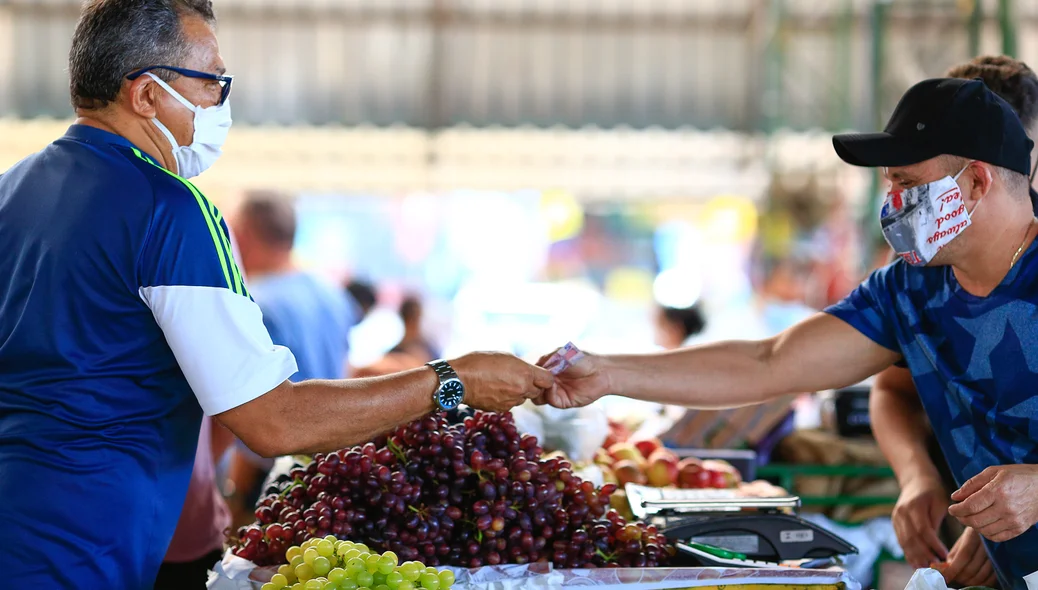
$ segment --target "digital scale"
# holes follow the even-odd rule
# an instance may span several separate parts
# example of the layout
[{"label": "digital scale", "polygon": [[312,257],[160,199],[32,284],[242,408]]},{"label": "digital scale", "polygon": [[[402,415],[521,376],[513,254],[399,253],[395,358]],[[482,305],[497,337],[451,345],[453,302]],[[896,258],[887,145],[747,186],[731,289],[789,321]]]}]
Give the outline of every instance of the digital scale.
[{"label": "digital scale", "polygon": [[677,548],[676,565],[756,568],[781,567],[806,569],[827,568],[839,564],[841,557],[858,553],[857,548],[829,532],[796,516],[795,510],[800,507],[800,498],[795,496],[760,498],[740,496],[736,490],[652,488],[629,483],[625,487],[632,513],[645,523],[655,525]]}]

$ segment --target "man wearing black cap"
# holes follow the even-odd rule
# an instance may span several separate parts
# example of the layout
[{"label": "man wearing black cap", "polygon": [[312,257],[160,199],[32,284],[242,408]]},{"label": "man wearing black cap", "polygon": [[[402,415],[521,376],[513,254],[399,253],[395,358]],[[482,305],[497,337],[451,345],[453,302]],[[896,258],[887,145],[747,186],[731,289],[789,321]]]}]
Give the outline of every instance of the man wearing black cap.
[{"label": "man wearing black cap", "polygon": [[1038,278],[1038,260],[1033,243],[1037,227],[1028,195],[1031,143],[1010,106],[976,80],[937,79],[920,82],[905,94],[883,133],[835,136],[837,154],[853,165],[881,167],[895,186],[884,202],[880,220],[884,236],[903,260],[874,273],[846,299],[773,338],[754,342],[725,342],[650,355],[589,355],[556,377],[555,385],[541,400],[562,408],[583,406],[611,393],[662,403],[707,407],[730,407],[761,402],[788,393],[838,388],[854,384],[901,360],[907,364],[958,485],[949,513],[981,534],[1003,589],[1024,590],[1024,577],[1038,570],[1038,395]]},{"label": "man wearing black cap", "polygon": [[[936,559],[944,559],[948,564],[940,570],[949,584],[991,586],[996,580],[990,561],[981,547],[982,537],[972,528],[962,529],[959,522],[947,518],[951,492],[958,488],[929,425],[910,371],[899,362],[876,376],[869,396],[873,433],[898,476],[901,492],[893,513],[893,525],[908,562],[918,566],[928,565]],[[947,77],[966,79],[978,78],[1011,106],[1032,139],[1038,136],[1038,75],[1025,63],[1005,55],[983,55],[948,69]],[[1038,150],[1032,150],[1031,193],[1032,208],[1038,213],[1038,195],[1033,188]],[[937,531],[943,533],[940,539],[934,538]]]}]

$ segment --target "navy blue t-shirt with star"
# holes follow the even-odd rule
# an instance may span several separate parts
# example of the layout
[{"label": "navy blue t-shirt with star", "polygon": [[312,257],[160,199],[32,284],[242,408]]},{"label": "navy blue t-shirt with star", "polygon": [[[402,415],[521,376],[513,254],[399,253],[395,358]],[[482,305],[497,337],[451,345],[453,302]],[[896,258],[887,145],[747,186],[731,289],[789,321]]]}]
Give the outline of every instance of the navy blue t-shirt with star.
[{"label": "navy blue t-shirt with star", "polygon": [[73,125],[65,136],[0,175],[0,574],[4,587],[90,590],[151,588],[180,515],[194,462],[202,413],[217,415],[268,392],[297,370],[290,351],[273,345],[232,256],[228,232],[220,212],[191,183],[167,171],[124,138],[93,127]]},{"label": "navy blue t-shirt with star", "polygon": [[[960,486],[990,466],[1013,464],[1038,464],[1038,254],[1035,240],[999,285],[986,297],[973,296],[959,285],[950,267],[912,267],[901,260],[875,272],[847,298],[825,311],[843,320],[880,345],[901,353],[916,385],[920,397],[954,477]],[[985,542],[1003,587],[1024,590],[1023,576],[1038,570],[1038,528],[1033,527],[1020,536],[1005,543]]]}]

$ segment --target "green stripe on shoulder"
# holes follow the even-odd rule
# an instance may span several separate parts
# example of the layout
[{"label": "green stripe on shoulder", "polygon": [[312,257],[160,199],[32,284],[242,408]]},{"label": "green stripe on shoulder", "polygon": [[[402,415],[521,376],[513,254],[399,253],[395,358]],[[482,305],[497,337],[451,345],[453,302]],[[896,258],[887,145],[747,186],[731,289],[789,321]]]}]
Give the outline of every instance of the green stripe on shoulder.
[{"label": "green stripe on shoulder", "polygon": [[[210,210],[211,204],[191,182],[156,164],[146,157],[136,148],[131,148],[136,156],[175,178],[185,185],[193,195],[201,210],[214,243],[216,250],[228,288],[239,294],[243,294],[239,287],[240,278],[237,277],[238,272],[233,259],[230,255],[229,245],[225,250],[223,231],[215,221]],[[228,268],[228,261],[237,280],[232,280],[232,273]]]}]

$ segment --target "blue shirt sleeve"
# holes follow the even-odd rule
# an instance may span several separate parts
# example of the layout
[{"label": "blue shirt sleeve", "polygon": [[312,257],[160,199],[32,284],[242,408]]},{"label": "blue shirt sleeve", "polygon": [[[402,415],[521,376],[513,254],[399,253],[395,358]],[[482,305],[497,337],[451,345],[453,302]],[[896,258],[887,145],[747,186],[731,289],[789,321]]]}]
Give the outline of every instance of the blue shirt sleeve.
[{"label": "blue shirt sleeve", "polygon": [[227,288],[238,294],[249,297],[242,275],[234,260],[228,230],[219,210],[188,182],[157,169],[156,174],[166,174],[167,178],[155,178],[155,204],[148,235],[138,263],[139,287],[172,286],[193,286]]},{"label": "blue shirt sleeve", "polygon": [[904,262],[899,262],[876,271],[843,300],[825,309],[826,313],[844,321],[881,346],[900,353],[901,348],[897,338],[892,314],[896,313],[896,290],[892,290],[895,268]]}]

